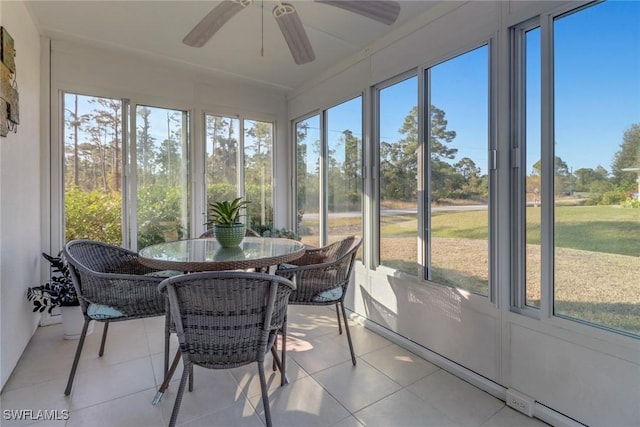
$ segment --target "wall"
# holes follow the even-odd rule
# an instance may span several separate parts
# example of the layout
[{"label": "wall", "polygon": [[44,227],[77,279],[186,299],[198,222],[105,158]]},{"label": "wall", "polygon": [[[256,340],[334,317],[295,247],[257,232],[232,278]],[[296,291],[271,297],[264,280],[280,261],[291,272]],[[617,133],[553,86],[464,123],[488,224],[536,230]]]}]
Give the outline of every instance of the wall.
[{"label": "wall", "polygon": [[20,123],[16,133],[11,133],[5,138],[0,138],[0,339],[0,380],[3,388],[37,325],[39,316],[32,313],[32,306],[26,299],[26,287],[40,284],[41,253],[40,158],[40,40],[39,35],[22,1],[2,2],[0,4],[0,24],[5,27],[15,41],[16,57],[16,77],[19,93],[19,105]]},{"label": "wall", "polygon": [[[510,168],[501,165],[509,165],[509,65],[507,61],[509,27],[558,7],[566,7],[566,2],[515,2],[444,2],[411,23],[405,33],[398,34],[395,41],[386,41],[369,49],[370,53],[354,58],[350,63],[306,84],[289,95],[289,118],[293,120],[310,112],[330,106],[345,98],[343,94],[368,93],[369,87],[413,68],[435,64],[491,39],[497,54],[492,65],[496,71],[492,95],[496,100],[496,132],[498,140],[498,195],[495,213],[497,217],[497,294],[494,302],[463,291],[434,285],[380,266],[374,270],[357,265],[355,285],[347,303],[365,324],[504,400],[506,388],[513,388],[536,399],[535,415],[555,425],[570,424],[575,420],[591,426],[637,426],[640,419],[640,344],[638,340],[566,320],[555,318],[537,320],[510,312],[509,190]],[[365,130],[365,146],[370,134]]]}]

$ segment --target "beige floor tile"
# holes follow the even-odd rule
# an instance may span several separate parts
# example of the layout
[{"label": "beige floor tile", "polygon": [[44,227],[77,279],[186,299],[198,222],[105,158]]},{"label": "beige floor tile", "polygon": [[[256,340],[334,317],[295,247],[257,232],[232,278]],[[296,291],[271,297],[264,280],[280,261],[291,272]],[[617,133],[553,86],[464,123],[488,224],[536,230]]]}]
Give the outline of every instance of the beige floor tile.
[{"label": "beige floor tile", "polygon": [[329,336],[325,335],[308,338],[301,338],[293,334],[288,334],[287,343],[287,354],[292,358],[306,371],[311,374],[339,364],[351,359],[348,347],[343,346],[338,343]]},{"label": "beige floor tile", "polygon": [[90,406],[144,390],[155,388],[155,383],[150,356],[140,358],[114,365],[105,364],[97,368],[80,372],[76,375],[71,396],[71,409],[76,410]]},{"label": "beige floor tile", "polygon": [[[61,323],[44,327],[39,327],[25,349],[19,363],[14,370],[4,389],[9,390],[26,386],[35,385],[53,380],[67,378],[70,370],[77,346],[78,340],[63,340],[63,332]],[[95,332],[86,338],[85,345],[89,347],[96,342],[96,355],[99,342],[99,335]],[[57,357],[50,357],[53,353]]]},{"label": "beige floor tile", "polygon": [[496,414],[483,424],[481,427],[540,427],[549,426],[546,423],[535,418],[532,418],[518,412],[509,407],[505,406]]},{"label": "beige floor tile", "polygon": [[161,426],[165,425],[160,408],[151,404],[151,400],[153,396],[154,390],[149,389],[143,391],[118,398],[92,406],[74,411],[71,411],[69,421],[66,427],[144,427]]},{"label": "beige floor tile", "polygon": [[[232,369],[230,372],[244,393],[250,398],[261,394],[260,381],[259,379],[258,368],[255,362],[241,367]],[[265,369],[265,378],[270,392],[275,390],[281,386],[281,378],[279,369],[275,373],[272,369],[272,357],[269,353],[266,358],[264,363]],[[289,381],[292,382],[302,378],[308,376],[307,372],[302,369],[292,358],[287,357],[286,370]]]},{"label": "beige floor tile", "polygon": [[364,427],[364,425],[359,422],[354,416],[350,416],[346,418],[331,426],[332,427]]},{"label": "beige floor tile", "polygon": [[450,418],[458,424],[464,426],[479,426],[498,412],[505,404],[500,400],[443,370],[440,370],[410,385],[408,389],[433,406],[443,411]]},{"label": "beige floor tile", "polygon": [[297,336],[303,338],[317,337],[328,334],[338,334],[338,325],[335,313],[335,309],[324,306],[302,306],[290,305],[288,308],[288,325],[289,333],[293,333]]},{"label": "beige floor tile", "polygon": [[[349,326],[353,345],[356,356],[361,356],[386,347],[392,344],[389,340],[367,329],[363,325],[354,324]],[[348,341],[346,333],[343,327],[343,333],[330,335],[339,344],[348,348]]]},{"label": "beige floor tile", "polygon": [[449,427],[458,427],[459,425],[449,418],[445,412],[428,404],[407,390],[404,389],[362,410],[355,413],[355,417],[364,425],[368,427],[422,427],[426,426]]},{"label": "beige floor tile", "polygon": [[[273,425],[280,427],[303,427],[329,426],[338,422],[349,416],[349,412],[341,405],[317,382],[310,377],[305,377],[283,387],[279,388],[270,394],[270,401]],[[263,419],[264,413],[261,399],[258,395],[250,399],[251,403]]]},{"label": "beige floor tile", "polygon": [[[36,386],[30,386],[4,391],[0,400],[1,417],[0,424],[4,427],[23,426],[35,423],[45,417],[51,417],[54,421],[48,421],[52,426],[59,425],[65,426],[63,420],[55,421],[55,418],[64,418],[62,411],[69,411],[69,399],[65,397],[63,391],[66,384],[66,380],[53,380],[44,383],[40,383]],[[33,412],[23,412],[22,410],[29,410]],[[48,411],[47,414],[39,411]],[[8,415],[5,411],[10,411]]]},{"label": "beige floor tile", "polygon": [[314,377],[329,393],[352,413],[357,411],[401,389],[400,385],[365,362],[361,361],[354,367],[350,361],[338,365],[316,373]]},{"label": "beige floor tile", "polygon": [[362,359],[382,372],[401,385],[406,386],[439,370],[437,366],[430,363],[410,352],[394,344],[366,354],[361,357]]},{"label": "beige floor tile", "polygon": [[254,410],[253,406],[247,401],[239,401],[223,409],[183,424],[179,424],[180,427],[265,427],[263,423]]},{"label": "beige floor tile", "polygon": [[[164,351],[161,353],[155,353],[151,355],[151,359],[156,385],[160,386],[164,380]],[[177,340],[172,340],[170,346],[168,364],[171,365],[175,357],[178,346]],[[180,359],[177,366],[176,370],[172,378],[172,382],[179,381],[180,377],[182,373],[183,365],[182,359]]]},{"label": "beige floor tile", "polygon": [[[144,357],[149,355],[149,347],[147,343],[147,338],[142,318],[134,320],[110,323],[106,340],[104,354],[101,358],[98,356],[100,341],[98,338],[83,348],[83,365],[91,369],[95,368],[92,363],[96,362],[100,364],[115,364]],[[96,325],[95,333],[97,338],[101,337],[103,329],[103,324]]]},{"label": "beige floor tile", "polygon": [[[279,387],[279,374],[271,371],[271,355],[266,356],[265,365],[274,425],[279,427],[320,426],[350,427],[391,426],[418,426],[531,427],[546,425],[506,407],[504,403],[355,323],[350,322],[358,363],[356,367],[351,364],[346,335],[339,335],[334,307],[289,306],[288,371],[290,384]],[[2,409],[69,410],[70,421],[16,421],[2,420],[2,426],[68,427],[89,426],[163,427],[168,424],[182,370],[182,361],[161,403],[155,407],[151,403],[163,379],[164,317],[111,323],[104,358],[97,357],[103,325],[97,323],[94,333],[87,337],[71,397],[63,397],[64,390],[78,340],[62,340],[62,325],[54,325],[38,328],[0,396]],[[182,426],[224,426],[259,427],[265,424],[257,368],[253,364],[231,370],[195,369],[195,391],[185,391],[179,422]],[[177,339],[174,333],[171,339],[171,359],[177,348]]]},{"label": "beige floor tile", "polygon": [[[233,378],[228,370],[215,370],[196,367],[194,369],[194,388],[192,392],[188,392],[188,384],[185,388],[178,418],[178,424],[190,422],[230,406],[236,403],[246,401],[246,397]],[[164,418],[168,424],[173,408],[179,384],[173,382],[164,395],[162,401],[156,406],[161,408]]]}]

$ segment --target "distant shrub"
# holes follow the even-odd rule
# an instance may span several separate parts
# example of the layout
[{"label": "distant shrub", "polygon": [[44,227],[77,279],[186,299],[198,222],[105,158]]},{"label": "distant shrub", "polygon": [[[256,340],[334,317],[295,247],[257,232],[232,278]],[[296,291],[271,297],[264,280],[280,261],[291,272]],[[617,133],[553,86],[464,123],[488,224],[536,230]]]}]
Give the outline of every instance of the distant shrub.
[{"label": "distant shrub", "polygon": [[122,241],[122,207],[121,194],[117,192],[105,192],[98,190],[86,192],[76,188],[66,189],[65,196],[65,237],[67,241],[78,239],[87,239],[96,240],[119,245]]},{"label": "distant shrub", "polygon": [[620,189],[606,192],[599,194],[594,195],[585,203],[588,205],[619,205],[626,201],[628,197],[626,192]]},{"label": "distant shrub", "polygon": [[628,198],[628,199],[624,201],[621,205],[622,207],[627,208],[631,208],[640,209],[640,199],[634,198]]}]

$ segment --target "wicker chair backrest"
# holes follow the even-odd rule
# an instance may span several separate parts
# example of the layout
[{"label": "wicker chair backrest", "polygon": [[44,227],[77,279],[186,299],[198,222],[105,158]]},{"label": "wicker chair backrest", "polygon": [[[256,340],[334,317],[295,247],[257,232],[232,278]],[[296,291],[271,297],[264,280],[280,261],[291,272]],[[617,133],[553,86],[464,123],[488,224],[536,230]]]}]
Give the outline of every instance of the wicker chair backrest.
[{"label": "wicker chair backrest", "polygon": [[109,306],[122,312],[127,318],[138,317],[146,317],[165,314],[165,298],[157,292],[157,286],[164,278],[145,275],[156,271],[139,263],[136,253],[120,247],[106,243],[88,240],[75,240],[68,243],[64,249],[64,258],[70,268],[70,273],[82,307],[85,312],[88,304],[92,303]]},{"label": "wicker chair backrest", "polygon": [[289,263],[291,264],[300,266],[324,263],[331,263],[343,258],[346,254],[351,252],[353,248],[360,245],[361,239],[355,236],[350,236],[348,237],[320,248],[308,249],[302,257],[292,261]]},{"label": "wicker chair backrest", "polygon": [[275,338],[285,319],[289,295],[295,287],[289,280],[269,274],[225,271],[196,273],[166,279],[160,286],[160,291],[167,293],[183,357],[195,364],[213,369],[230,368],[264,360],[265,353]]},{"label": "wicker chair backrest", "polygon": [[[315,256],[318,252],[327,249],[327,257],[314,263],[305,264],[292,268],[286,267],[277,270],[276,274],[291,279],[295,277],[297,288],[290,296],[290,303],[314,305],[333,304],[344,299],[353,268],[355,258],[361,243],[361,237],[349,237],[343,240],[316,250],[307,251],[303,258],[307,257],[307,261],[312,261],[314,257],[308,257],[310,252]],[[332,257],[337,259],[329,261]]]}]

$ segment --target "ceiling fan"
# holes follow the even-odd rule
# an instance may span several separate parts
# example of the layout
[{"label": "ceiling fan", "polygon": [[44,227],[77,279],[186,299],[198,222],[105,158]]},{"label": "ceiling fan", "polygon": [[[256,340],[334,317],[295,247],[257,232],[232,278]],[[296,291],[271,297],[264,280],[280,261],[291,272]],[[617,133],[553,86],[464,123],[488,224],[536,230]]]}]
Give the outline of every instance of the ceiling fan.
[{"label": "ceiling fan", "polygon": [[[303,64],[311,62],[315,59],[315,54],[295,7],[291,4],[278,1],[273,11],[273,15],[281,31],[296,64]],[[223,25],[244,8],[252,4],[253,0],[223,0],[196,25],[183,40],[184,44],[194,47],[203,47]],[[400,5],[397,1],[387,0],[313,0],[317,2],[337,7],[369,18],[388,25],[394,24],[399,14]]]}]

